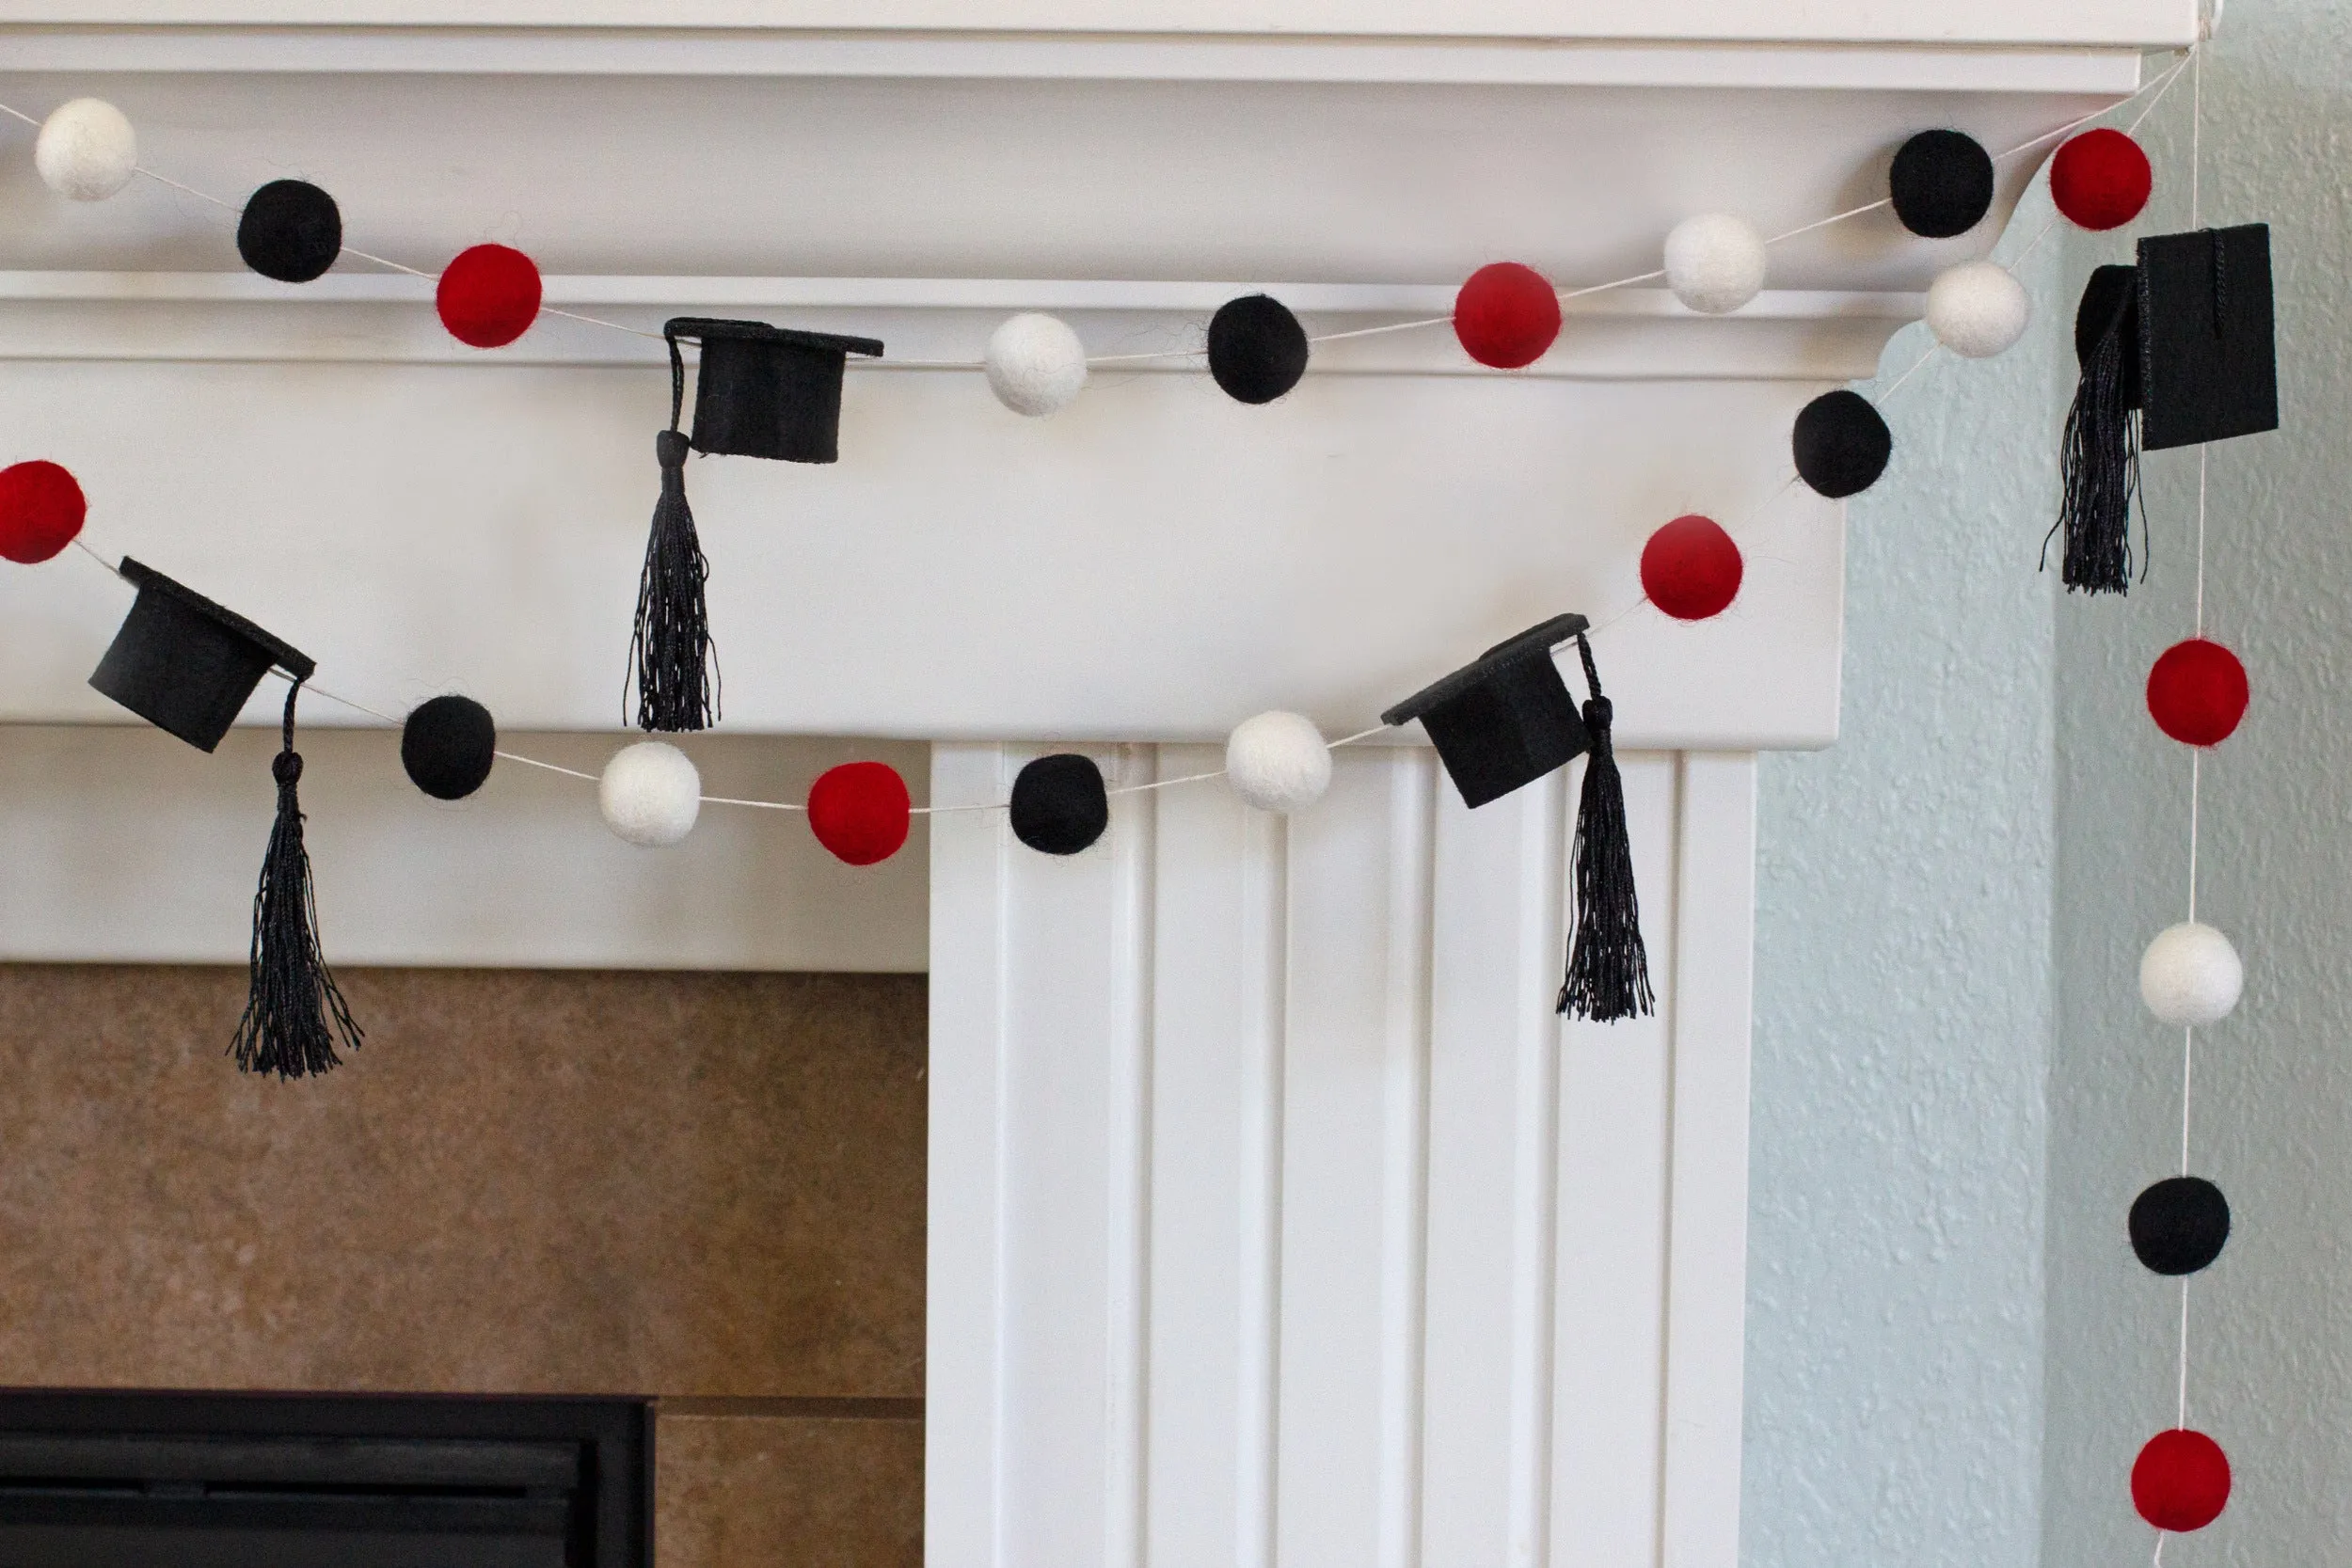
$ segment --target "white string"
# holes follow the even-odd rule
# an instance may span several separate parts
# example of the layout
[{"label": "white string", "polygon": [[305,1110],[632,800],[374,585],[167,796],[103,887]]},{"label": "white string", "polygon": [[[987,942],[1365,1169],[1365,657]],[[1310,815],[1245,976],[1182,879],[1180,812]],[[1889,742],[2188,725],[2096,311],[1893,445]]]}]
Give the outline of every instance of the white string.
[{"label": "white string", "polygon": [[1901,387],[1941,352],[1942,345],[1940,341],[1931,344],[1918,359],[1872,401],[1882,406],[1893,398]]}]

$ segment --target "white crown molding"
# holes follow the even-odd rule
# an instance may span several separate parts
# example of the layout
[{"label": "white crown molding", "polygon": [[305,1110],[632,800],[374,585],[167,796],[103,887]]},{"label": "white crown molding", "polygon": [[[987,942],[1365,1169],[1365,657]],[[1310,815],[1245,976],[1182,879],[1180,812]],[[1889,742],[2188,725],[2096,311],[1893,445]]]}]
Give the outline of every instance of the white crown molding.
[{"label": "white crown molding", "polygon": [[10,71],[49,72],[505,74],[1190,81],[2039,92],[2130,91],[2145,40],[2086,42],[2040,51],[1973,41],[1926,47],[1887,42],[1796,44],[1721,41],[1263,37],[835,32],[739,28],[126,26],[0,26]]}]

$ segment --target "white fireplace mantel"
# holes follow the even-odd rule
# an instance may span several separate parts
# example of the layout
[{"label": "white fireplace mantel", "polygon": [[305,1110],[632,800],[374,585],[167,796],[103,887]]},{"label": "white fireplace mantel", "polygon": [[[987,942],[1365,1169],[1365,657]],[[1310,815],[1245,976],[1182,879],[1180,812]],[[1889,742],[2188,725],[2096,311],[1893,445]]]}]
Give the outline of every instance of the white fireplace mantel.
[{"label": "white fireplace mantel", "polygon": [[[1266,409],[1230,404],[1188,360],[1109,370],[1061,417],[1020,421],[970,372],[888,363],[852,374],[837,467],[700,460],[690,468],[735,740],[696,743],[755,790],[767,751],[831,734],[928,743],[936,804],[995,803],[1027,755],[1074,746],[1128,784],[1210,771],[1232,722],[1283,705],[1343,734],[1511,631],[1581,610],[1615,704],[1659,1016],[1603,1029],[1554,1018],[1578,768],[1469,813],[1412,734],[1344,752],[1328,799],[1289,821],[1252,813],[1213,783],[1120,796],[1104,842],[1066,862],[1022,850],[994,811],[946,813],[929,830],[931,1093],[928,1559],[945,1568],[1511,1568],[1554,1561],[1729,1568],[1737,1561],[1755,753],[1836,736],[1843,510],[1788,483],[1788,421],[1820,388],[1869,373],[1939,268],[1985,252],[2038,160],[2009,161],[1992,220],[1951,242],[1914,240],[1881,211],[1777,246],[1768,293],[1734,317],[1697,318],[1650,285],[1575,300],[1558,348],[1525,374],[1476,372],[1441,329],[1329,344],[1298,391]],[[1441,8],[1339,0],[353,0],[324,25],[303,0],[28,0],[0,5],[0,101],[33,114],[87,92],[124,106],[151,166],[226,197],[296,173],[338,196],[352,243],[427,270],[481,239],[530,249],[557,305],[645,330],[669,314],[740,314],[882,336],[894,361],[973,358],[1006,312],[1052,309],[1103,354],[1190,346],[1221,299],[1267,287],[1324,331],[1443,314],[1464,274],[1507,257],[1576,285],[1651,271],[1674,220],[1719,209],[1777,232],[1873,199],[1903,135],[1950,124],[2008,149],[2132,92],[2150,51],[2196,37],[2196,0],[1998,0],[1931,9],[1899,0],[1458,0]],[[614,731],[668,378],[657,344],[552,317],[499,355],[452,346],[420,280],[349,266],[298,290],[240,273],[223,213],[150,182],[93,208],[55,199],[31,176],[28,128],[0,126],[0,457],[64,461],[92,496],[91,542],[179,575],[318,657],[321,682],[391,713],[445,689],[481,697],[510,731]],[[743,822],[704,861],[722,895],[625,872],[569,784],[500,772],[476,820],[448,829],[315,766],[312,835],[369,861],[321,871],[331,943],[365,961],[898,966],[916,945],[834,867],[757,854]],[[238,960],[246,885],[152,897],[153,852],[134,867],[75,846],[75,819],[178,786],[107,771],[57,732],[8,744],[12,777],[86,767],[88,780],[0,806],[0,838],[44,918],[0,920],[7,956]],[[0,576],[0,721],[121,723],[84,684],[125,605],[120,585],[75,559]],[[1640,607],[1635,560],[1651,529],[1695,510],[1740,534],[1749,574],[1731,613],[1688,627]],[[141,824],[235,883],[226,796],[177,794]]]}]

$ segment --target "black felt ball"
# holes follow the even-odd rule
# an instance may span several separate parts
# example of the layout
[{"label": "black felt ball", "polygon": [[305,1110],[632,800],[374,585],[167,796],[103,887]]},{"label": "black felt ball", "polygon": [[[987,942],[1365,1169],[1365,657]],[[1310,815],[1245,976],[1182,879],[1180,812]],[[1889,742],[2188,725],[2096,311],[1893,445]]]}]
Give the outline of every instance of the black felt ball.
[{"label": "black felt ball", "polygon": [[1221,388],[1237,401],[1260,405],[1283,396],[1298,383],[1308,367],[1311,350],[1305,331],[1293,312],[1270,295],[1255,294],[1231,300],[1217,309],[1208,328],[1207,350],[1211,372]]},{"label": "black felt ball", "polygon": [[2127,1224],[2133,1250],[2145,1267],[2161,1275],[2182,1275],[2201,1271],[2217,1259],[2230,1234],[2231,1219],[2228,1202],[2216,1185],[2201,1177],[2182,1176],[2162,1180],[2144,1190],[2133,1203]]},{"label": "black felt ball", "polygon": [[237,244],[241,257],[255,272],[280,281],[298,283],[311,281],[326,273],[334,262],[342,246],[342,228],[337,204],[326,191],[306,182],[280,179],[261,186],[247,200],[238,224]]},{"label": "black felt ball", "polygon": [[443,695],[429,700],[411,712],[404,726],[401,749],[403,766],[411,780],[424,794],[453,801],[472,794],[486,780],[494,765],[497,733],[492,716],[483,705],[460,695]]},{"label": "black felt ball", "polygon": [[1050,855],[1073,855],[1090,847],[1101,837],[1109,823],[1105,786],[1097,764],[1080,754],[1061,753],[1039,757],[1026,764],[1016,777],[1009,800],[1010,825],[1017,838],[1027,847]]},{"label": "black felt ball", "polygon": [[1975,227],[1988,212],[1994,193],[1994,169],[1988,152],[1972,137],[1957,130],[1940,129],[1917,133],[1899,148],[1890,167],[1889,191],[1896,214],[1909,230],[1923,237],[1941,238],[1961,234]]},{"label": "black felt ball", "polygon": [[1832,499],[1847,498],[1868,488],[1883,474],[1891,454],[1891,433],[1874,406],[1857,392],[1842,388],[1818,396],[1799,413],[1792,429],[1792,457],[1801,478],[1820,495]]}]

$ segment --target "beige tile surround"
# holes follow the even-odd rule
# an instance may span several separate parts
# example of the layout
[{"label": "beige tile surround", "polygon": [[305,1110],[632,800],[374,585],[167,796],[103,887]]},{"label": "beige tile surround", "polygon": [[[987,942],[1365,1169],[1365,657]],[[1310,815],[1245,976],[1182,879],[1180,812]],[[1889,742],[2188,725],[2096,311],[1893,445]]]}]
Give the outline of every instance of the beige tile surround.
[{"label": "beige tile surround", "polygon": [[663,1568],[774,1560],[849,1565],[920,1562],[926,990],[921,976],[353,970],[341,977],[369,1040],[341,1071],[295,1085],[240,1076],[224,1053],[244,999],[242,970],[109,966],[0,966],[0,1384],[15,1386],[643,1394],[660,1398],[659,1513]]}]

